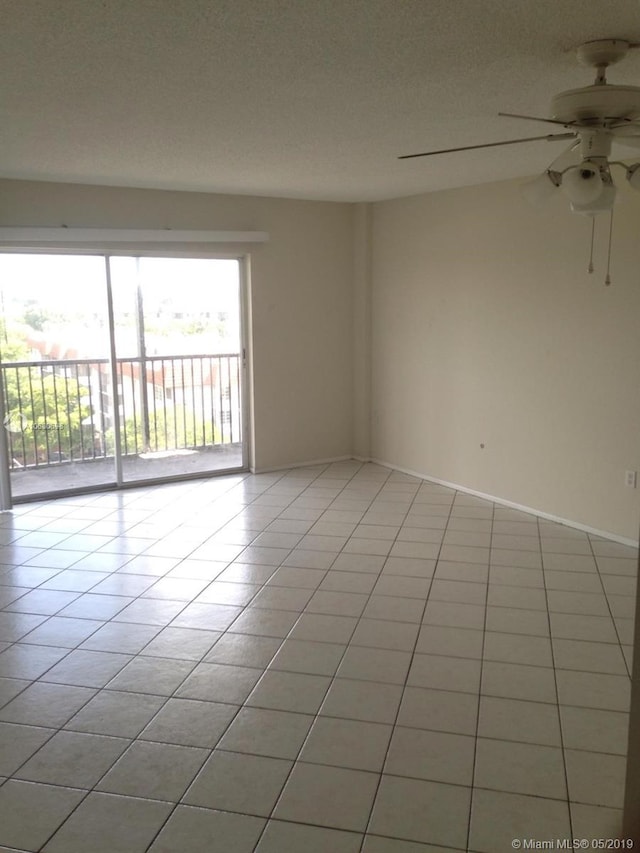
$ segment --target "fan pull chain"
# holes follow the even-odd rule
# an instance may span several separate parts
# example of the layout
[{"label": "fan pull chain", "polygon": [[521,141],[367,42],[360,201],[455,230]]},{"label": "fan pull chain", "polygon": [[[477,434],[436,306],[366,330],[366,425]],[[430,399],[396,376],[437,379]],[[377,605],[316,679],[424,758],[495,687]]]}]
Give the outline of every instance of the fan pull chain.
[{"label": "fan pull chain", "polygon": [[592,224],[591,232],[590,251],[590,256],[588,268],[588,273],[591,274],[594,272],[593,257],[594,245],[595,223],[595,216],[591,216]]},{"label": "fan pull chain", "polygon": [[605,285],[610,287],[611,283],[610,269],[611,257],[612,239],[613,221],[613,208],[610,214],[609,239],[608,243],[607,270],[605,280]]}]

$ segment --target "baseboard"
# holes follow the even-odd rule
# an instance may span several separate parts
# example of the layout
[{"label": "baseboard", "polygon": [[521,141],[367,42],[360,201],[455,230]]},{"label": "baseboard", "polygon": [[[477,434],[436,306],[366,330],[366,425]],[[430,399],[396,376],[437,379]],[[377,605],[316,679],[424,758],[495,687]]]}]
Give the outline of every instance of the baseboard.
[{"label": "baseboard", "polygon": [[338,462],[350,461],[356,459],[351,454],[346,455],[287,464],[271,467],[250,467],[251,473],[255,474],[272,473],[298,468],[310,467]]},{"label": "baseboard", "polygon": [[514,509],[597,536],[615,542],[632,547],[638,547],[639,541],[605,531],[528,506],[524,505],[444,480],[409,469],[404,468],[376,458],[371,458],[369,461],[387,468],[394,470],[440,485],[493,502],[501,506]]}]

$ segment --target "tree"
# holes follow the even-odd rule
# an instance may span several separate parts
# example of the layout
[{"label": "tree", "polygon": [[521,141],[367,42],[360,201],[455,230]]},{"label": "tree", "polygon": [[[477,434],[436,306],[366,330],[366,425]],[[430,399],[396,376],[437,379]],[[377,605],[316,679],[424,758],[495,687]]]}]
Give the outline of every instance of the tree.
[{"label": "tree", "polygon": [[2,363],[4,392],[5,424],[8,434],[11,463],[14,468],[72,460],[94,455],[94,438],[91,428],[82,425],[83,420],[89,417],[91,410],[86,401],[89,390],[77,376],[69,375],[69,369],[62,364],[58,366],[49,362],[32,361],[26,334],[13,330],[8,332],[4,323],[0,321],[0,359]]}]

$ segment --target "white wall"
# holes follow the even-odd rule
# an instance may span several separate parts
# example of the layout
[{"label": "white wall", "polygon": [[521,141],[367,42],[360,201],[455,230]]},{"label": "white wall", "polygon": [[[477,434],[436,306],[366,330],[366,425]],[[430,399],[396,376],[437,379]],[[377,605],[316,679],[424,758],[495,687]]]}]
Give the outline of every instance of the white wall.
[{"label": "white wall", "polygon": [[[603,287],[606,221],[599,221],[595,275],[587,276],[589,221],[568,213],[560,200],[542,213],[526,206],[512,181],[361,206],[276,199],[0,180],[0,225],[267,230],[270,243],[251,247],[252,346],[255,377],[255,464],[262,469],[369,451],[368,385],[371,373],[371,455],[377,459],[636,540],[640,505],[640,491],[624,487],[624,471],[640,469],[640,278],[640,199],[627,190],[616,212],[611,288]],[[244,247],[222,246],[220,251],[236,255]]]},{"label": "white wall", "polygon": [[[352,446],[352,341],[353,209],[351,205],[263,198],[0,180],[0,226],[54,226],[244,230],[266,230],[271,237],[267,244],[245,248],[251,253],[252,346],[254,378],[255,466],[262,469],[351,454]],[[237,255],[244,247],[220,246],[220,253]],[[210,244],[201,248],[211,253]]]},{"label": "white wall", "polygon": [[640,469],[640,198],[627,189],[615,213],[611,288],[603,286],[608,219],[597,220],[596,274],[586,275],[591,220],[569,213],[562,199],[542,211],[530,209],[518,194],[518,181],[493,184],[378,203],[373,211],[372,454],[374,458],[622,536],[637,539],[640,510],[639,491],[624,486],[625,469]]}]

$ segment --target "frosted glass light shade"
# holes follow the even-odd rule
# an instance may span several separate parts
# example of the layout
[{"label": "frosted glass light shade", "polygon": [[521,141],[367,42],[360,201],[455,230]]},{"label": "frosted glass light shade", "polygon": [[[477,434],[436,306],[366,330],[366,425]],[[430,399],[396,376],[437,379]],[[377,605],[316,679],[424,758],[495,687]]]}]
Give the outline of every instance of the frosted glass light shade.
[{"label": "frosted glass light shade", "polygon": [[571,169],[563,175],[561,188],[572,203],[579,206],[588,205],[596,201],[602,193],[603,184],[599,169],[591,164],[583,163],[579,166]]},{"label": "frosted glass light shade", "polygon": [[587,203],[580,204],[573,202],[570,205],[572,212],[590,216],[594,216],[601,213],[606,213],[612,209],[616,198],[616,187],[611,183],[603,185],[599,196],[594,200]]},{"label": "frosted glass light shade", "polygon": [[626,174],[627,179],[630,185],[636,190],[640,190],[640,163],[636,163],[629,167]]}]

